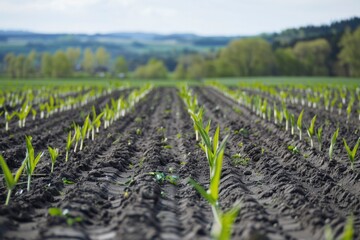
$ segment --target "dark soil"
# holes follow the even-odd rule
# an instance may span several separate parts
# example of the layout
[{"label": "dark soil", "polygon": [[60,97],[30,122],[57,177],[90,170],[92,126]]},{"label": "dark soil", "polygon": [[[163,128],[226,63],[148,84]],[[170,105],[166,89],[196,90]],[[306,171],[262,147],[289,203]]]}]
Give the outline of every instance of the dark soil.
[{"label": "dark soil", "polygon": [[[83,151],[71,154],[68,162],[64,162],[65,155],[64,150],[56,163],[54,173],[50,175],[50,160],[48,154],[43,157],[35,173],[44,175],[34,176],[30,192],[26,192],[26,184],[21,183],[15,190],[9,206],[4,206],[6,190],[3,180],[0,184],[0,239],[210,239],[212,215],[209,205],[187,182],[190,177],[207,186],[209,180],[207,160],[196,143],[192,122],[175,88],[155,88],[135,108],[105,130],[101,129],[94,142],[90,140],[86,141]],[[326,154],[310,148],[308,144],[289,134],[279,127],[264,121],[230,99],[213,89],[207,88],[196,88],[194,92],[198,95],[199,103],[205,107],[205,117],[212,120],[212,126],[219,124],[222,130],[221,136],[230,135],[226,150],[220,191],[221,207],[227,210],[236,200],[242,200],[241,211],[233,228],[233,239],[251,240],[272,239],[323,239],[325,226],[329,224],[336,236],[340,236],[347,218],[352,212],[355,217],[355,233],[358,240],[360,225],[360,204],[359,165],[354,166],[358,171],[350,171],[345,157],[340,151],[330,163]],[[82,114],[75,109],[59,119],[53,117],[38,124],[30,124],[27,128],[13,132],[11,137],[2,133],[3,138],[0,143],[1,153],[13,169],[17,168],[25,155],[24,134],[33,135],[36,152],[46,149],[48,145],[64,148],[67,130],[71,123],[82,119]],[[48,211],[52,207],[67,209],[72,217],[79,217],[83,220],[69,227],[65,218],[49,216]],[[178,177],[177,185],[156,180],[151,171]],[[92,104],[102,108],[111,97],[107,96],[87,105],[82,111],[90,111]],[[286,149],[291,144],[299,146],[302,154],[293,154]],[[63,179],[72,180],[74,184],[65,184]],[[20,182],[26,182],[25,175]],[[234,107],[242,110],[234,112]],[[127,92],[119,92],[117,96]]]}]

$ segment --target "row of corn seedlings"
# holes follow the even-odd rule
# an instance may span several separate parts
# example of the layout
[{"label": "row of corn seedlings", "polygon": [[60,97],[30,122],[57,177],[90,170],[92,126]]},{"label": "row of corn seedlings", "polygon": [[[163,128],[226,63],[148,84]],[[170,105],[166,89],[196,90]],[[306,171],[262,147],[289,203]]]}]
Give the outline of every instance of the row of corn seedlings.
[{"label": "row of corn seedlings", "polygon": [[210,180],[209,187],[207,190],[197,182],[191,178],[189,182],[200,194],[203,198],[207,200],[211,207],[214,218],[214,220],[211,233],[213,238],[216,239],[226,240],[231,238],[231,232],[232,226],[240,210],[240,205],[237,201],[229,211],[223,211],[220,205],[219,192],[220,183],[223,161],[223,157],[228,136],[225,137],[221,142],[219,141],[220,135],[220,126],[217,127],[213,136],[211,138],[210,133],[211,127],[210,120],[205,126],[203,122],[203,108],[199,108],[196,97],[188,90],[186,86],[183,86],[180,90],[180,95],[187,107],[194,124],[194,129],[197,136],[200,136],[200,140],[199,145],[205,154],[209,164]]},{"label": "row of corn seedlings", "polygon": [[[0,116],[4,113],[5,121],[5,130],[8,131],[9,129],[9,124],[14,118],[18,117],[19,126],[20,128],[25,127],[26,120],[31,113],[32,117],[32,120],[35,120],[38,114],[40,119],[47,118],[56,113],[63,112],[67,110],[75,109],[85,105],[90,102],[100,97],[111,93],[114,89],[107,88],[101,87],[95,87],[97,88],[86,89],[86,93],[82,94],[78,91],[75,95],[73,94],[69,94],[63,99],[62,95],[55,91],[53,95],[49,95],[49,91],[38,95],[43,95],[48,96],[47,100],[41,102],[35,101],[34,95],[29,93],[22,98],[23,101],[21,107],[12,111],[8,111],[4,106],[4,110],[0,112]],[[125,87],[121,86],[116,89],[121,89]],[[81,87],[80,90],[84,90]]]},{"label": "row of corn seedlings", "polygon": [[323,109],[332,114],[335,110],[340,115],[345,113],[348,121],[349,121],[351,117],[356,117],[360,121],[360,87],[353,88],[342,86],[315,85],[294,84],[287,86],[271,86],[258,83],[254,84],[245,84],[243,83],[240,85],[243,90],[257,93],[271,97],[288,104],[307,106],[312,108]]},{"label": "row of corn seedlings", "polygon": [[[239,92],[228,89],[227,87],[218,83],[209,84],[219,90],[227,96],[235,100],[240,104],[244,106],[257,115],[267,121],[272,122],[281,128],[285,123],[285,131],[289,131],[291,135],[295,135],[295,129],[297,129],[300,141],[304,140],[303,135],[303,129],[306,128],[306,132],[309,138],[311,148],[314,148],[314,138],[316,137],[318,144],[318,150],[322,153],[324,140],[323,137],[323,126],[319,125],[316,129],[316,123],[317,115],[313,116],[312,120],[305,128],[303,122],[304,108],[297,116],[289,110],[284,102],[282,102],[281,107],[277,106],[275,102],[272,107],[267,101],[269,100],[258,95],[251,95],[245,92]],[[355,157],[360,143],[360,138],[357,139],[352,150],[348,145],[344,137],[343,139],[344,147],[347,153],[350,164],[350,168],[354,170]],[[328,152],[329,159],[332,160],[335,146],[336,145],[340,129],[338,127],[332,135]]]},{"label": "row of corn seedlings", "polygon": [[[0,154],[0,166],[4,175],[4,178],[8,192],[5,205],[9,204],[12,191],[14,190],[25,168],[27,175],[27,191],[30,191],[31,178],[35,171],[36,167],[44,154],[44,152],[40,152],[36,154],[32,144],[32,136],[25,136],[26,148],[26,156],[18,170],[13,174],[4,159]],[[97,115],[94,106],[92,112],[92,119],[90,119],[90,115],[87,116],[82,127],[75,125],[74,135],[69,132],[65,149],[66,154],[65,157],[65,162],[68,162],[69,152],[74,142],[75,142],[74,153],[75,151],[80,140],[80,150],[82,150],[84,139],[89,137],[91,131],[93,141],[96,130],[98,132],[101,124],[101,120],[105,115],[104,111]],[[121,98],[114,103],[112,111],[115,113],[113,116],[116,120],[120,117],[125,115],[129,111],[131,110],[138,101],[146,96],[152,88],[152,85],[147,85],[139,89],[135,89],[129,96],[126,105],[117,104],[121,101],[125,101]],[[59,149],[48,146],[48,150],[51,162],[51,173],[53,173],[55,164],[60,153]],[[118,108],[118,106],[125,107],[123,108]],[[120,112],[120,115],[116,114]]]}]

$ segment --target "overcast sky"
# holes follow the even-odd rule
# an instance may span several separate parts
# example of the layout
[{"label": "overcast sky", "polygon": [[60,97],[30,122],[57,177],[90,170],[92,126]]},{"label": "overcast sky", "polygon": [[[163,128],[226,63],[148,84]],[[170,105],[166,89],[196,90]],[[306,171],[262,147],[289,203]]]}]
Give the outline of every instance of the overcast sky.
[{"label": "overcast sky", "polygon": [[267,32],[276,32],[291,27],[310,25],[328,24],[333,21],[360,15],[360,0],[0,0],[0,29],[7,30],[26,30],[40,32],[59,33],[98,33],[134,31],[165,33],[194,33],[204,35],[249,35]]}]

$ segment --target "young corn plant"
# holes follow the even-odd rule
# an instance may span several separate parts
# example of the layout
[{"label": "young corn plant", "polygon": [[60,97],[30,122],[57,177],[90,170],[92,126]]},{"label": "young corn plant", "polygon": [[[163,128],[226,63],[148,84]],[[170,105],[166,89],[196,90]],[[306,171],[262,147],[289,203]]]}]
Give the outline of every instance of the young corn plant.
[{"label": "young corn plant", "polygon": [[294,114],[290,114],[290,118],[291,128],[291,135],[294,135],[295,133],[295,118]]},{"label": "young corn plant", "polygon": [[226,142],[229,136],[227,136],[219,143],[220,128],[218,126],[212,138],[209,135],[209,123],[205,128],[203,125],[202,120],[200,121],[195,114],[191,114],[192,118],[193,118],[201,137],[202,141],[199,145],[206,155],[209,164],[210,172],[210,185],[208,190],[206,192],[205,188],[195,181],[191,179],[189,181],[200,194],[203,197],[208,201],[211,206],[214,218],[214,222],[212,228],[212,235],[214,238],[223,240],[230,239],[232,226],[240,210],[240,205],[236,202],[231,209],[226,212],[222,211],[219,204],[219,189],[223,159]]},{"label": "young corn plant", "polygon": [[72,135],[71,130],[68,134],[67,138],[66,149],[66,153],[65,162],[69,161],[68,160],[70,150],[73,143],[75,139],[75,138],[72,137]]},{"label": "young corn plant", "polygon": [[313,147],[313,140],[312,138],[315,134],[315,123],[317,115],[316,117],[316,115],[312,118],[311,123],[308,129],[307,130],[308,135],[310,139],[311,147],[312,149]]},{"label": "young corn plant", "polygon": [[0,165],[2,169],[4,176],[5,181],[8,192],[7,197],[5,202],[5,206],[9,204],[12,191],[15,187],[16,186],[21,175],[23,171],[25,166],[24,161],[23,163],[17,171],[16,172],[14,177],[13,174],[12,174],[6,162],[2,156],[0,154]]},{"label": "young corn plant", "polygon": [[92,110],[92,114],[93,118],[91,122],[91,132],[92,140],[94,140],[95,136],[95,130],[97,134],[98,132],[99,134],[99,129],[101,125],[101,118],[103,117],[104,113],[105,112],[103,112],[98,115],[96,114],[96,110],[94,106],[93,106]]},{"label": "young corn plant", "polygon": [[344,137],[343,139],[344,145],[348,155],[349,161],[350,159],[351,166],[351,170],[354,170],[354,165],[356,153],[360,143],[360,137],[357,141],[353,149],[354,150],[351,150],[346,141]]},{"label": "young corn plant", "polygon": [[89,115],[88,115],[85,120],[83,125],[81,129],[81,138],[79,151],[82,151],[83,147],[83,144],[89,128],[90,124],[90,122]]},{"label": "young corn plant", "polygon": [[298,117],[297,123],[297,127],[299,131],[299,138],[301,142],[302,139],[302,121],[304,110],[302,110]]},{"label": "young corn plant", "polygon": [[79,125],[75,124],[74,125],[74,135],[73,140],[75,140],[74,153],[76,153],[78,144],[80,140],[81,136],[81,127]]},{"label": "young corn plant", "polygon": [[322,134],[323,128],[322,126],[317,130],[316,135],[318,140],[319,146],[319,151],[323,150],[322,149]]},{"label": "young corn plant", "polygon": [[5,131],[8,131],[9,129],[9,123],[13,117],[17,115],[17,112],[15,111],[10,114],[6,111],[5,112]]},{"label": "young corn plant", "polygon": [[58,156],[59,156],[59,150],[57,148],[53,148],[49,146],[48,145],[48,149],[50,156],[52,165],[51,163],[51,173],[53,173],[54,167],[56,161]]},{"label": "young corn plant", "polygon": [[337,129],[332,136],[331,141],[331,142],[329,150],[329,157],[331,161],[332,159],[333,151],[336,143],[339,132],[339,128],[337,128]]},{"label": "young corn plant", "polygon": [[288,110],[284,104],[283,110],[283,114],[285,118],[286,122],[285,129],[286,133],[289,129],[290,117],[290,114]]},{"label": "young corn plant", "polygon": [[38,154],[35,158],[35,153],[34,149],[32,145],[32,137],[30,136],[25,136],[26,140],[26,156],[24,162],[25,160],[26,169],[28,177],[27,186],[27,191],[30,191],[31,178],[38,163],[43,155],[43,152],[38,153]]}]

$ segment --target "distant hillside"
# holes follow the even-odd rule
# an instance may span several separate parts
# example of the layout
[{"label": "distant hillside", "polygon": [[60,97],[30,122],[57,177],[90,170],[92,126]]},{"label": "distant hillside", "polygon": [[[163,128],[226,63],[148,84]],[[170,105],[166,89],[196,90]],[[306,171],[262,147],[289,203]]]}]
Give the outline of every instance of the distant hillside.
[{"label": "distant hillside", "polygon": [[332,24],[317,26],[308,26],[297,28],[292,28],[284,30],[279,33],[265,34],[259,35],[264,38],[270,42],[275,45],[282,45],[280,46],[289,45],[294,45],[298,41],[307,40],[311,40],[317,38],[327,38],[330,36],[338,36],[342,35],[346,28],[350,28],[352,30],[360,26],[360,17],[355,17],[345,20],[337,21],[330,23]]},{"label": "distant hillside", "polygon": [[[183,54],[196,53],[214,52],[218,49],[225,46],[232,40],[241,38],[246,36],[202,36],[190,33],[176,34],[163,34],[136,32],[124,32],[101,34],[67,34],[61,33],[55,34],[37,33],[25,31],[0,31],[0,60],[9,52],[17,54],[26,54],[32,50],[39,52],[54,52],[59,49],[64,50],[68,47],[80,47],[81,49],[90,48],[95,49],[101,46],[105,47],[113,58],[120,55],[124,56],[128,61],[130,69],[133,69],[140,64],[147,62],[150,58],[155,57],[164,61],[169,70],[173,70],[176,64],[177,58]],[[280,47],[293,46],[297,41],[304,40],[309,40],[321,37],[328,40],[334,50],[332,53],[334,58],[338,52],[338,48],[337,44],[342,34],[347,27],[354,29],[360,25],[360,18],[356,17],[350,19],[334,22],[328,25],[316,26],[308,26],[304,27],[287,29],[279,33],[264,34],[258,35],[271,43],[274,48]]]}]

